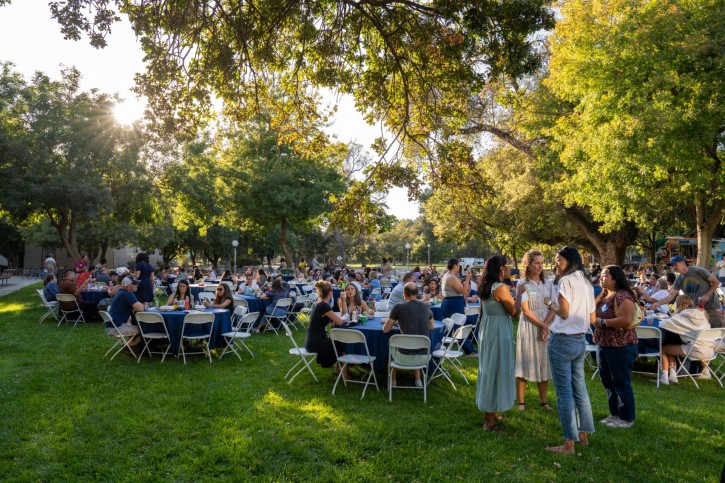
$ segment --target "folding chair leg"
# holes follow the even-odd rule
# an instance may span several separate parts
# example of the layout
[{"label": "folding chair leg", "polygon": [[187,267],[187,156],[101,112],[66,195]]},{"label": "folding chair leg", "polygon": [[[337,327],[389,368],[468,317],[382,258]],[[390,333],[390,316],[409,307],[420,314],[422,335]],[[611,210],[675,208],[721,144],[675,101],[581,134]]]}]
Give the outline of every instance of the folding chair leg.
[{"label": "folding chair leg", "polygon": [[338,384],[341,378],[342,378],[344,386],[346,387],[346,382],[344,377],[343,376],[344,371],[347,366],[347,363],[345,363],[341,366],[340,366],[338,361],[338,365],[340,368],[340,371],[337,378],[332,391],[332,395],[335,395],[335,391]]}]

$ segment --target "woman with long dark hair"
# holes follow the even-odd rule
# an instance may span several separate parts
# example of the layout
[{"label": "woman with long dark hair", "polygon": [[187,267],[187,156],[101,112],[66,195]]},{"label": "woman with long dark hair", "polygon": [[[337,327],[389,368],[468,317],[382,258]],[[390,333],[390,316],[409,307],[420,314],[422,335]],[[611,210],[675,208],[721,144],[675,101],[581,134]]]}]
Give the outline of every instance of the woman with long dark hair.
[{"label": "woman with long dark hair", "polygon": [[631,428],[635,418],[635,399],[631,384],[631,377],[634,361],[638,354],[638,339],[634,328],[630,328],[638,296],[632,289],[623,269],[616,265],[610,265],[603,268],[600,279],[603,290],[596,301],[596,312],[594,342],[600,347],[599,358],[599,374],[607,395],[610,415],[601,422],[608,426],[618,428]]},{"label": "woman with long dark hair", "polygon": [[213,302],[209,301],[205,301],[204,305],[208,307],[219,308],[225,308],[229,310],[231,317],[233,314],[235,309],[233,296],[230,287],[224,283],[220,283],[215,290],[215,298]]},{"label": "woman with long dark hair", "polygon": [[185,300],[189,300],[190,304],[190,308],[193,304],[193,297],[190,289],[188,279],[181,279],[177,284],[175,293],[170,296],[167,302],[167,305],[172,305],[176,303],[183,305]]},{"label": "woman with long dark hair", "polygon": [[136,292],[136,297],[139,302],[144,303],[151,303],[154,299],[153,293],[154,289],[154,271],[153,267],[149,262],[149,258],[148,254],[144,252],[139,252],[136,257],[136,264],[134,277],[141,281]]},{"label": "woman with long dark hair", "polygon": [[558,399],[558,410],[565,440],[564,445],[545,448],[554,452],[575,455],[575,441],[588,446],[588,433],[594,432],[594,424],[589,397],[586,386],[584,368],[584,359],[586,355],[586,341],[585,336],[595,319],[595,302],[591,282],[585,272],[580,254],[574,247],[566,246],[557,252],[555,259],[557,274],[555,281],[558,286],[558,301],[545,299],[545,304],[556,314],[549,328],[550,332],[548,350],[553,379]]},{"label": "woman with long dark hair", "polygon": [[480,349],[476,399],[478,407],[486,415],[482,430],[503,432],[497,425],[497,412],[509,410],[513,405],[515,399],[513,330],[512,319],[518,312],[508,287],[503,281],[511,274],[505,257],[499,254],[487,260],[483,270],[483,282],[479,288],[479,297],[481,301],[481,322],[479,332]]},{"label": "woman with long dark hair", "polygon": [[[336,359],[333,343],[328,336],[326,329],[326,325],[339,326],[345,322],[333,311],[331,306],[333,297],[333,293],[331,284],[325,281],[319,281],[315,283],[315,289],[318,296],[317,300],[310,315],[310,322],[308,328],[304,346],[306,350],[317,354],[316,359],[317,363],[323,367],[328,368],[335,365]],[[338,353],[343,354],[343,344],[337,342],[338,346]]]}]

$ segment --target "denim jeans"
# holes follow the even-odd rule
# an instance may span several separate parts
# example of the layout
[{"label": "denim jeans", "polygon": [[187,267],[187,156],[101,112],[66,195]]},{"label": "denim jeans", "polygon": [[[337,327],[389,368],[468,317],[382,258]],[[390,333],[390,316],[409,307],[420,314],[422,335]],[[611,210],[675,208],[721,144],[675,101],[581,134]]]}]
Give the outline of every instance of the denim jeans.
[{"label": "denim jeans", "polygon": [[638,344],[629,344],[623,347],[600,347],[600,377],[607,396],[610,414],[627,421],[635,421],[635,399],[631,384],[631,377],[634,361],[638,354]]},{"label": "denim jeans", "polygon": [[586,352],[584,335],[574,336],[552,333],[549,339],[548,349],[553,379],[558,399],[558,410],[565,440],[579,441],[578,432],[590,433],[594,432],[594,421],[585,381],[584,362]]}]

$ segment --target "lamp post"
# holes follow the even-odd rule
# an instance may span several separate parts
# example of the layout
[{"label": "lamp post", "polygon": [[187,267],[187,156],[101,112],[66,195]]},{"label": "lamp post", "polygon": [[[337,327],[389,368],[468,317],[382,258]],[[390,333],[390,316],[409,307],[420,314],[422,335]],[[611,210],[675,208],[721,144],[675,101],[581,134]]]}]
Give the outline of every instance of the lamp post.
[{"label": "lamp post", "polygon": [[430,258],[430,243],[427,244],[428,252],[428,267],[432,266],[431,265]]},{"label": "lamp post", "polygon": [[406,268],[408,268],[409,262],[409,251],[411,247],[410,243],[406,243],[405,247],[406,249]]},{"label": "lamp post", "polygon": [[233,248],[234,246],[234,275],[236,278],[237,273],[236,256],[237,245],[238,247],[239,243],[237,240],[233,240],[232,243]]}]

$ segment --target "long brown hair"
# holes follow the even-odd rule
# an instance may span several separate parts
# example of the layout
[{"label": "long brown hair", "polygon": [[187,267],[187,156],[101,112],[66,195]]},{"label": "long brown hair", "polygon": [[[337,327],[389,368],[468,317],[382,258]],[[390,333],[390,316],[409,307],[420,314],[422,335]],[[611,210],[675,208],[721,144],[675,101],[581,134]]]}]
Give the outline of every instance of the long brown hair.
[{"label": "long brown hair", "polygon": [[[615,283],[614,292],[625,291],[630,294],[635,304],[638,302],[639,298],[636,292],[632,289],[623,269],[617,265],[608,265],[603,268],[603,270],[607,270],[610,274]],[[603,290],[597,299],[597,301],[602,300],[605,296],[606,290]]]},{"label": "long brown hair", "polygon": [[[530,267],[534,262],[535,258],[539,256],[543,257],[542,253],[536,250],[530,250],[525,253],[522,260],[522,264],[524,272],[524,277],[528,280],[530,280]],[[540,281],[544,282],[544,276],[543,271],[540,275]]]}]

